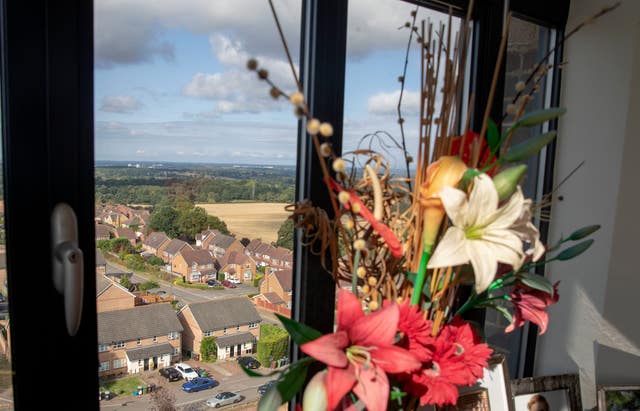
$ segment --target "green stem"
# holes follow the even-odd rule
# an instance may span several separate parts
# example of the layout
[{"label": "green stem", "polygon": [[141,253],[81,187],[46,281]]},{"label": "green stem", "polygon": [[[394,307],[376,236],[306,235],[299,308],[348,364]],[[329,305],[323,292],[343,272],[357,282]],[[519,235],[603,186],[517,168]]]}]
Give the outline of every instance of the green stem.
[{"label": "green stem", "polygon": [[410,305],[412,306],[418,304],[420,300],[422,293],[423,288],[426,275],[426,270],[427,266],[432,250],[432,246],[425,246],[422,254],[417,274],[411,301]]},{"label": "green stem", "polygon": [[358,293],[357,289],[358,281],[357,270],[359,265],[360,255],[360,250],[355,250],[354,257],[354,261],[352,277],[352,293],[357,297],[358,297]]},{"label": "green stem", "polygon": [[472,294],[462,307],[460,307],[456,313],[455,312],[454,317],[462,314],[472,307],[474,304],[475,306],[475,300],[476,300],[478,296],[475,292],[476,291],[472,291]]}]

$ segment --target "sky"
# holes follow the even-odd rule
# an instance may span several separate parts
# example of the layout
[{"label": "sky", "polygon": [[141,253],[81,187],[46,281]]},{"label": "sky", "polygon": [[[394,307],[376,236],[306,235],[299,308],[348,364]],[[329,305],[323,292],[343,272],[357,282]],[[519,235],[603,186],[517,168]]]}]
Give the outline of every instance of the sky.
[{"label": "sky", "polygon": [[[164,0],[160,2],[137,0],[95,0],[95,152],[97,160],[295,165],[297,122],[290,104],[282,99],[277,101],[268,96],[269,86],[245,68],[247,59],[254,56],[269,71],[271,79],[286,92],[295,91],[295,86],[267,0]],[[344,125],[344,150],[354,150],[363,136],[383,129],[397,138],[399,134],[396,111],[405,51],[409,32],[401,28],[409,18],[414,6],[397,0],[349,0],[349,8]],[[418,77],[419,73],[418,48],[414,46],[410,59],[403,108],[408,147],[417,146]],[[273,0],[295,62],[298,61],[301,0]],[[432,11],[420,9],[418,18],[442,19]],[[400,158],[399,151],[391,154],[391,161]]]}]

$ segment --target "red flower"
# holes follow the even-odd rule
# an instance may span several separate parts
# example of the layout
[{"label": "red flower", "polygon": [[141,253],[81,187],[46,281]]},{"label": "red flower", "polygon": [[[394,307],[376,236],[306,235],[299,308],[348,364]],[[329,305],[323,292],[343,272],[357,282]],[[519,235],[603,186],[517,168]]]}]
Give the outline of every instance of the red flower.
[{"label": "red flower", "polygon": [[398,304],[391,304],[379,311],[365,316],[358,298],[346,291],[340,290],[338,296],[338,327],[335,333],[326,335],[300,346],[301,350],[312,357],[328,365],[327,386],[327,395],[328,409],[333,410],[348,392],[353,391],[360,399],[369,411],[386,411],[389,394],[389,384],[386,373],[403,373],[418,369],[421,362],[407,351],[394,345],[399,315]]},{"label": "red flower", "polygon": [[488,367],[487,362],[493,351],[488,345],[480,342],[480,338],[471,325],[458,317],[456,317],[451,323],[443,328],[442,333],[445,337],[449,339],[455,348],[454,355],[457,356],[463,365],[464,371],[456,375],[461,378],[455,384],[466,385],[471,385],[477,382],[477,380],[483,377],[484,369]]},{"label": "red flower", "polygon": [[[480,152],[480,157],[478,163],[477,168],[483,168],[486,164],[488,160],[490,152],[485,139],[480,140],[480,135],[470,130],[468,130],[465,135],[452,138],[450,145],[449,155],[456,155],[460,154],[461,159],[465,164],[470,165],[473,152],[475,146],[480,146],[476,149]],[[498,168],[494,167],[486,173],[493,176]],[[464,146],[461,154],[460,152],[460,147],[463,142],[464,139]]]},{"label": "red flower", "polygon": [[558,301],[559,297],[557,289],[559,281],[553,285],[554,291],[552,295],[540,290],[533,289],[522,284],[518,284],[510,295],[511,302],[514,306],[513,321],[510,325],[505,328],[505,332],[509,333],[519,327],[523,326],[527,320],[537,325],[540,329],[539,335],[545,334],[548,324],[548,314],[545,309]]},{"label": "red flower", "polygon": [[433,325],[432,321],[424,319],[423,312],[418,309],[418,305],[410,306],[408,300],[399,306],[400,314],[397,330],[402,334],[402,338],[398,343],[399,346],[406,348],[417,358],[424,362],[429,361],[432,356],[432,351],[429,347],[434,344],[435,338],[431,336],[432,327]]}]

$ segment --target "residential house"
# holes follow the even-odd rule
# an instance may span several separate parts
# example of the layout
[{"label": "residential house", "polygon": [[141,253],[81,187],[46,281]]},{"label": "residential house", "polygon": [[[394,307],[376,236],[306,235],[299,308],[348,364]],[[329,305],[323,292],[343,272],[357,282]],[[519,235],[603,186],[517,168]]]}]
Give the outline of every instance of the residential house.
[{"label": "residential house", "polygon": [[225,253],[233,251],[244,252],[244,247],[240,241],[233,237],[219,233],[217,230],[213,230],[215,234],[209,244],[208,248],[213,254],[217,258],[221,258]]},{"label": "residential house", "polygon": [[127,220],[128,218],[127,216],[121,213],[117,212],[108,212],[110,213],[103,214],[102,221],[106,224],[107,224],[111,225],[115,227],[119,227],[123,221]]},{"label": "residential house", "polygon": [[193,283],[202,282],[216,277],[217,271],[215,264],[215,259],[209,251],[200,249],[194,249],[190,247],[183,247],[173,259],[171,265],[171,269],[174,274],[180,275],[184,278],[185,282]]},{"label": "residential house", "polygon": [[245,253],[253,258],[259,266],[269,266],[275,269],[279,269],[292,268],[293,255],[292,251],[282,247],[275,247],[267,243],[265,243],[260,240],[254,239],[245,247]]},{"label": "residential house", "polygon": [[292,299],[292,270],[288,269],[280,270],[271,270],[270,268],[266,268],[264,277],[260,284],[260,295],[255,297],[258,299],[262,299],[266,302],[271,304],[284,306],[289,309],[291,309]]},{"label": "residential house", "polygon": [[107,265],[106,260],[101,250],[100,249],[96,249],[95,253],[96,263],[96,274],[106,274],[106,269]]},{"label": "residential house", "polygon": [[227,359],[256,352],[257,338],[259,334],[259,325],[262,320],[257,311],[248,298],[243,296],[219,299],[196,303],[188,304],[178,312],[178,318],[184,327],[183,340],[184,353],[196,359],[200,359],[200,345],[204,337],[215,337],[218,359]]},{"label": "residential house", "polygon": [[175,258],[180,251],[185,247],[192,248],[189,244],[181,240],[173,239],[168,242],[162,244],[158,249],[157,255],[167,264],[168,271],[171,270],[173,258]]},{"label": "residential house", "polygon": [[253,281],[256,271],[256,263],[253,258],[241,252],[236,251],[232,251],[228,253],[225,253],[219,260],[220,268],[218,277],[223,278],[220,274],[224,275],[224,279],[236,279],[245,282]]},{"label": "residential house", "polygon": [[143,249],[147,252],[151,253],[158,256],[158,251],[161,247],[161,246],[170,242],[170,240],[164,232],[152,232],[143,240],[142,245]]},{"label": "residential house", "polygon": [[102,240],[109,240],[112,236],[116,236],[111,234],[113,234],[113,228],[104,224],[96,224],[95,227],[95,236],[96,242]]},{"label": "residential house", "polygon": [[118,239],[119,238],[124,238],[128,239],[133,246],[135,246],[137,242],[137,238],[136,234],[131,228],[121,227],[116,230]]},{"label": "residential house", "polygon": [[176,315],[175,311],[169,303],[163,303],[135,307],[130,309],[102,312],[98,312],[98,340],[99,376],[113,376],[137,373],[144,371],[165,367],[181,360],[181,337],[183,328]]},{"label": "residential house", "polygon": [[204,249],[209,249],[209,246],[213,239],[219,231],[207,229],[200,233],[196,234],[195,238],[196,242],[196,247]]},{"label": "residential house", "polygon": [[135,295],[117,282],[110,279],[104,275],[96,275],[96,296],[97,312],[104,312],[109,311],[129,309],[135,307]]}]

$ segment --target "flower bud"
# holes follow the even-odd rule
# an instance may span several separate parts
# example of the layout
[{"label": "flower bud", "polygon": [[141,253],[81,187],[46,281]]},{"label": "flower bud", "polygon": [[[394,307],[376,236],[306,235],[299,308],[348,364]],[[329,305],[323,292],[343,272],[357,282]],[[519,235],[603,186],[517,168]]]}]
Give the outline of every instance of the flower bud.
[{"label": "flower bud", "polygon": [[361,266],[357,268],[357,276],[360,278],[364,278],[366,274],[366,269],[363,267]]},{"label": "flower bud", "polygon": [[340,191],[338,194],[338,199],[341,204],[345,204],[349,202],[350,198],[350,196],[348,192],[344,191]]},{"label": "flower bud", "polygon": [[360,251],[365,249],[366,248],[366,244],[365,240],[361,239],[358,239],[354,241],[353,246],[354,249]]},{"label": "flower bud", "polygon": [[329,157],[331,154],[332,153],[331,146],[329,143],[323,143],[322,145],[321,143],[320,149],[321,155],[324,157]]},{"label": "flower bud", "polygon": [[333,134],[333,128],[330,123],[325,122],[320,125],[319,130],[320,133],[323,137],[328,138],[332,136]]},{"label": "flower bud", "polygon": [[344,172],[346,168],[346,164],[344,160],[342,158],[338,158],[334,160],[332,164],[332,167],[334,171],[340,173],[340,172]]},{"label": "flower bud", "polygon": [[309,134],[313,135],[317,135],[319,131],[320,126],[320,122],[319,120],[314,118],[314,119],[309,120],[307,123],[307,130]]},{"label": "flower bud", "polygon": [[327,371],[320,371],[313,376],[307,385],[304,392],[302,404],[302,409],[305,411],[326,411],[328,402],[327,397]]},{"label": "flower bud", "polygon": [[290,95],[290,102],[294,105],[299,106],[303,104],[304,102],[304,97],[302,93],[298,92],[295,92]]},{"label": "flower bud", "polygon": [[522,164],[503,170],[493,178],[494,185],[498,193],[499,199],[501,201],[505,200],[513,194],[527,170],[527,165]]},{"label": "flower bud", "polygon": [[443,156],[437,161],[429,165],[427,172],[427,177],[426,182],[420,187],[420,201],[424,209],[424,224],[423,239],[425,246],[431,247],[435,242],[441,223],[444,217],[445,211],[439,196],[441,189],[446,186],[451,187],[456,187],[466,171],[467,167],[463,161],[457,156]]}]

